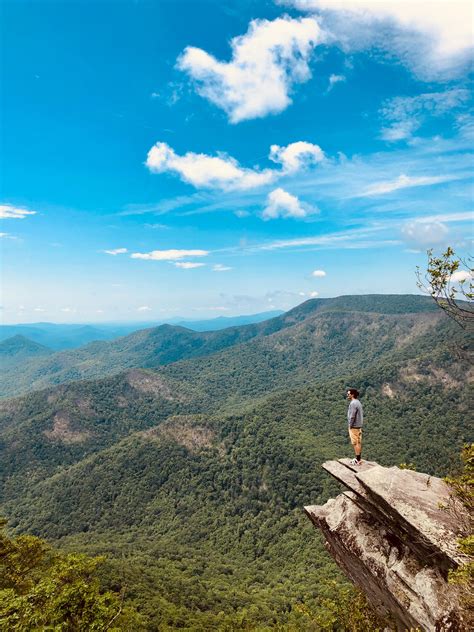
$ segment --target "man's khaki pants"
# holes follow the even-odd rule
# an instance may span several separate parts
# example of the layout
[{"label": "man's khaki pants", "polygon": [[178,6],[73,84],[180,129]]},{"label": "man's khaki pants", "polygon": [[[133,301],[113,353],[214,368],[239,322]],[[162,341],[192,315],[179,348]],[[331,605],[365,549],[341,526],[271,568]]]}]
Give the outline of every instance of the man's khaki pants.
[{"label": "man's khaki pants", "polygon": [[360,455],[362,448],[362,428],[349,428],[349,433],[350,439],[354,449],[356,455]]}]

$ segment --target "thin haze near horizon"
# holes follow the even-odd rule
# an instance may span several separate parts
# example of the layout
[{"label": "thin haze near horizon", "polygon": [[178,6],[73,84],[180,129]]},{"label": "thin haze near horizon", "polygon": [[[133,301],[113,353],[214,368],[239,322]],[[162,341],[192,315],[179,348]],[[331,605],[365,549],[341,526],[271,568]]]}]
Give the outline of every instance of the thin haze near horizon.
[{"label": "thin haze near horizon", "polygon": [[463,1],[389,2],[362,0],[194,1],[157,2],[123,1],[26,2],[3,5],[2,177],[0,203],[2,259],[2,319],[4,323],[162,321],[178,314],[193,320],[289,308],[309,298],[372,293],[417,293],[415,267],[426,265],[426,249],[451,247],[466,253],[472,243],[473,118],[472,113],[472,3]]}]

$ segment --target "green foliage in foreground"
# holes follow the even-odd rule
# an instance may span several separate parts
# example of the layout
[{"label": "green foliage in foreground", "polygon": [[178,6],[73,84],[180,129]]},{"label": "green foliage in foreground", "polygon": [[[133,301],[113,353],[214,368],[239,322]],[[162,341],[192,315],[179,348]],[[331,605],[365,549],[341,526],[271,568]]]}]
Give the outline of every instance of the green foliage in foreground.
[{"label": "green foliage in foreground", "polygon": [[457,584],[460,589],[463,608],[464,622],[468,629],[474,629],[474,535],[473,531],[474,523],[474,444],[464,446],[462,453],[463,471],[446,479],[452,490],[453,496],[462,503],[467,512],[468,520],[463,526],[464,533],[458,544],[461,552],[468,556],[468,561],[455,571],[451,571],[449,579],[451,583]]},{"label": "green foliage in foreground", "polygon": [[67,554],[55,552],[42,540],[34,536],[22,535],[11,539],[4,531],[5,521],[0,519],[0,619],[0,629],[12,632],[25,632],[29,630],[54,630],[58,632],[97,632],[107,630],[111,632],[136,631],[143,629],[141,617],[131,608],[123,605],[123,598],[116,593],[102,590],[97,574],[97,566],[104,561],[100,558],[90,558],[83,554]]},{"label": "green foliage in foreground", "polygon": [[[137,632],[148,630],[256,630],[264,631],[273,629],[330,632],[342,631],[353,632],[380,631],[385,625],[374,613],[361,593],[350,586],[333,580],[322,582],[322,592],[311,609],[303,603],[295,603],[287,610],[284,622],[262,602],[263,612],[258,602],[235,613],[206,611],[205,599],[187,591],[182,579],[176,588],[185,592],[182,596],[189,603],[195,601],[194,608],[181,608],[161,597],[155,586],[148,613],[141,615],[130,605],[124,605],[124,589],[121,594],[102,588],[107,579],[107,568],[104,572],[104,558],[92,558],[82,554],[57,552],[51,549],[44,540],[26,535],[11,538],[4,532],[5,520],[0,535],[0,628],[13,632],[24,632],[32,630],[54,630],[58,632]],[[239,591],[229,587],[234,599],[239,600]],[[116,571],[112,582],[117,585]]]}]

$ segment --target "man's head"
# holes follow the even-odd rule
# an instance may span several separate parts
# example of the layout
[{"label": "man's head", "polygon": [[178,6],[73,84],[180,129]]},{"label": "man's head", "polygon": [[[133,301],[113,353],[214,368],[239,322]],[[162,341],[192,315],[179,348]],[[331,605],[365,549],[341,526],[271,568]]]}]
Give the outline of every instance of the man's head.
[{"label": "man's head", "polygon": [[347,399],[351,400],[355,399],[358,399],[359,395],[359,391],[357,389],[351,388],[347,390]]}]

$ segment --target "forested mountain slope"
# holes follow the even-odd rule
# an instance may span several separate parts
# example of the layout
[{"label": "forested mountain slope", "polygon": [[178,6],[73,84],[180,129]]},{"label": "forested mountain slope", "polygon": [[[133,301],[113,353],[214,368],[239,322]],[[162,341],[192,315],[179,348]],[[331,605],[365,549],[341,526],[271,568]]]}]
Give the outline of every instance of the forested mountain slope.
[{"label": "forested mountain slope", "polygon": [[163,375],[191,383],[202,390],[210,398],[234,405],[240,400],[253,398],[272,391],[327,378],[370,366],[383,358],[388,363],[399,358],[417,357],[441,346],[453,337],[462,340],[453,323],[441,313],[404,314],[398,315],[342,311],[332,313],[318,312],[307,317],[303,322],[271,335],[223,350],[210,356],[174,363],[160,370]]},{"label": "forested mountain slope", "polygon": [[[174,363],[154,371],[132,369],[109,378],[73,382],[0,402],[0,454],[3,463],[2,476],[7,478],[9,487],[24,484],[11,477],[11,467],[25,463],[31,476],[42,477],[59,465],[72,464],[90,453],[104,448],[131,432],[147,428],[173,414],[203,414],[239,410],[276,391],[362,371],[375,364],[390,364],[411,359],[418,363],[424,358],[431,367],[442,366],[444,349],[462,336],[448,318],[439,311],[418,314],[386,315],[356,312],[316,312],[297,324],[273,334],[238,345],[206,357]],[[37,473],[34,466],[40,464]]]},{"label": "forested mountain slope", "polygon": [[436,307],[428,297],[407,295],[342,296],[334,299],[312,299],[282,315],[263,322],[208,332],[196,332],[180,327],[164,325],[155,328],[142,330],[110,342],[94,342],[78,349],[59,352],[45,359],[31,359],[14,369],[4,371],[0,383],[0,396],[10,396],[56,384],[87,378],[101,377],[117,373],[128,368],[154,368],[184,359],[210,355],[220,350],[258,338],[263,338],[293,326],[317,314],[340,312],[350,313],[354,312],[402,315],[436,312]]},{"label": "forested mountain slope", "polygon": [[[471,438],[472,432],[469,416],[469,380],[465,379],[466,364],[445,357],[445,370],[438,372],[427,358],[390,365],[376,364],[370,370],[357,372],[288,391],[284,390],[263,400],[242,413],[229,415],[196,413],[166,414],[165,410],[158,411],[153,420],[147,413],[146,422],[125,432],[117,432],[103,443],[107,446],[66,469],[64,460],[53,476],[43,478],[36,489],[48,489],[38,495],[51,501],[53,488],[70,504],[82,505],[79,497],[72,498],[65,480],[78,490],[90,481],[91,487],[87,493],[88,507],[82,507],[83,514],[89,513],[89,527],[97,527],[101,510],[104,521],[102,527],[110,526],[110,512],[101,507],[101,500],[95,508],[92,499],[114,469],[121,473],[117,480],[130,484],[130,478],[122,472],[128,468],[140,473],[141,447],[150,445],[159,452],[173,446],[181,457],[206,456],[206,465],[200,475],[208,471],[209,457],[219,469],[225,463],[224,470],[234,469],[236,457],[249,466],[246,476],[259,478],[266,490],[260,490],[269,501],[275,492],[293,507],[299,506],[308,494],[319,496],[321,490],[312,481],[320,478],[320,472],[311,468],[311,461],[332,458],[339,452],[351,452],[347,441],[345,413],[347,404],[344,397],[347,384],[357,383],[362,392],[366,419],[367,457],[385,464],[406,460],[414,463],[418,469],[441,475],[458,456],[460,445]],[[151,486],[145,481],[137,482],[143,489],[129,490],[124,496],[135,497],[141,510],[127,512],[120,522],[143,522],[143,506],[147,504],[145,490],[177,477],[182,483],[188,465],[181,463],[179,468],[172,467],[162,479],[157,478]],[[65,534],[55,531],[54,507],[48,503],[49,517],[38,532],[56,537]],[[169,466],[169,458],[157,457],[148,461],[153,475]],[[46,434],[49,444],[70,445],[71,436]],[[66,531],[82,530],[64,509]],[[242,490],[239,483],[239,490],[231,493],[227,498],[238,505]],[[17,462],[11,472],[25,468],[31,473],[34,464],[30,461],[22,466]],[[18,441],[27,435],[14,430],[12,435]],[[52,455],[39,455],[46,462],[50,462]],[[258,466],[269,465],[268,470],[258,472]],[[241,476],[244,471],[240,466],[235,469]],[[291,475],[291,468],[296,468],[298,475]],[[241,482],[244,487],[253,487],[250,483]],[[28,494],[29,505],[34,494]],[[226,500],[219,494],[219,501]]]},{"label": "forested mountain slope", "polygon": [[34,357],[50,355],[54,352],[51,349],[28,338],[19,334],[0,341],[0,361],[4,367],[4,362],[14,362],[26,360]]},{"label": "forested mountain slope", "polygon": [[411,462],[420,470],[443,476],[456,461],[462,444],[471,439],[469,382],[472,378],[463,332],[440,311],[419,310],[418,297],[396,297],[344,297],[331,303],[306,303],[286,315],[285,327],[262,323],[264,333],[240,343],[240,332],[228,331],[221,340],[234,339],[237,343],[208,355],[168,364],[157,369],[128,369],[117,375],[56,386],[0,402],[0,459],[2,466],[0,509],[18,531],[41,534],[68,548],[108,554],[109,562],[104,577],[109,586],[127,585],[127,599],[146,616],[146,629],[268,629],[282,624],[288,630],[311,629],[314,613],[329,608],[319,599],[333,596],[339,574],[300,508],[307,503],[322,503],[338,489],[319,468],[322,461],[351,454],[347,434],[345,391],[349,385],[360,388],[366,416],[364,456],[386,465]]},{"label": "forested mountain slope", "polygon": [[[148,630],[158,630],[166,621],[174,627],[220,629],[223,616],[245,620],[251,628],[266,622],[293,624],[297,603],[316,609],[318,597],[332,592],[326,582],[338,575],[310,524],[305,522],[300,509],[306,502],[323,502],[337,490],[320,469],[322,461],[350,454],[346,433],[344,392],[348,383],[361,387],[366,414],[365,456],[386,465],[412,462],[421,470],[443,475],[456,460],[462,442],[473,439],[469,422],[470,398],[465,377],[467,366],[443,350],[444,368],[441,374],[430,357],[388,365],[378,364],[368,370],[276,394],[244,413],[229,415],[173,415],[127,436],[68,467],[57,468],[54,474],[18,487],[3,508],[17,528],[61,540],[63,546],[108,553],[110,582],[117,576],[130,587],[130,598],[148,618]],[[33,468],[24,464],[30,474]]]}]

